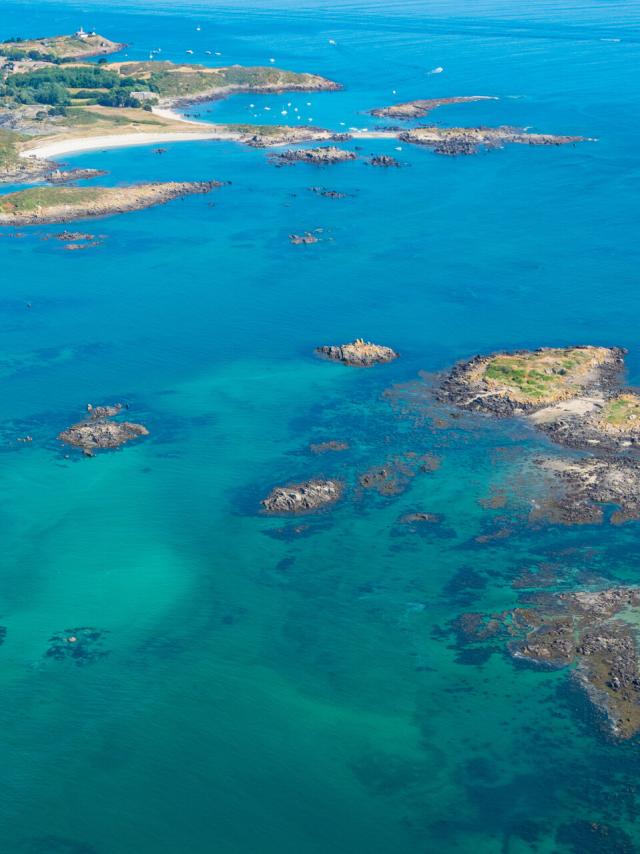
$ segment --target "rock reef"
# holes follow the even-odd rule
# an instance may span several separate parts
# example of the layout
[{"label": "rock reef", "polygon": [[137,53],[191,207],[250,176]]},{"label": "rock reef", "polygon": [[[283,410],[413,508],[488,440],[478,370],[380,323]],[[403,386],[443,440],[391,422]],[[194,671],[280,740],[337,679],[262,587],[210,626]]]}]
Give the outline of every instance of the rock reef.
[{"label": "rock reef", "polygon": [[273,514],[299,514],[312,512],[332,504],[339,500],[343,494],[344,486],[340,481],[315,479],[299,483],[294,483],[284,486],[275,487],[272,491],[261,503],[266,513]]},{"label": "rock reef", "polygon": [[353,342],[341,345],[329,345],[318,347],[315,352],[321,357],[350,366],[359,367],[367,367],[391,361],[398,358],[399,354],[389,347],[368,342],[363,339],[357,339]]},{"label": "rock reef", "polygon": [[519,128],[504,126],[494,128],[486,127],[464,128],[444,128],[436,126],[425,126],[402,132],[398,138],[407,143],[431,147],[436,153],[446,155],[468,155],[477,153],[481,150],[492,150],[501,148],[508,144],[524,144],[534,146],[558,146],[588,141],[586,137],[562,135],[528,133]]},{"label": "rock reef", "polygon": [[499,651],[502,641],[514,659],[545,669],[572,668],[569,676],[601,714],[605,731],[617,739],[628,739],[640,732],[640,676],[636,627],[640,614],[640,587],[613,587],[608,589],[557,593],[537,592],[520,595],[520,606],[503,612],[490,614],[472,613],[463,614],[452,623],[460,645],[473,657],[483,661],[483,652]]}]

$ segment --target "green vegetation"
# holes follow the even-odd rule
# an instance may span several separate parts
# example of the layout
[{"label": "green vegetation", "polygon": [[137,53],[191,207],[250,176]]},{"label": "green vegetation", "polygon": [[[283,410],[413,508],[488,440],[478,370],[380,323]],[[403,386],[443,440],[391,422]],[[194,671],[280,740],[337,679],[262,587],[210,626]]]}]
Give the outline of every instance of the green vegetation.
[{"label": "green vegetation", "polygon": [[9,131],[0,129],[0,172],[4,171],[8,171],[19,164],[19,143],[26,138],[19,134]]},{"label": "green vegetation", "polygon": [[149,90],[158,93],[161,97],[170,98],[188,97],[215,90],[230,87],[257,89],[274,86],[286,88],[288,86],[315,86],[322,79],[310,74],[291,72],[268,67],[251,67],[233,66],[224,68],[210,69],[200,65],[184,66],[177,66],[169,62],[152,62],[127,63],[121,66],[121,73],[145,82]]},{"label": "green vegetation", "polygon": [[79,65],[77,66],[52,66],[23,73],[10,74],[0,88],[0,96],[16,103],[68,106],[80,100],[86,103],[99,104],[104,106],[135,107],[140,106],[140,102],[132,96],[132,90],[149,89],[139,81],[129,77],[122,77],[115,72],[98,65]]},{"label": "green vegetation", "polygon": [[0,214],[29,213],[34,212],[41,208],[48,208],[60,205],[94,203],[100,196],[106,188],[96,187],[87,188],[83,187],[35,187],[0,196]]},{"label": "green vegetation", "polygon": [[631,429],[640,430],[640,397],[631,393],[625,393],[607,402],[602,412],[602,420],[605,424],[620,430]]},{"label": "green vegetation", "polygon": [[487,365],[484,374],[485,378],[509,389],[528,399],[536,401],[558,399],[580,372],[592,363],[597,352],[597,348],[569,348],[544,350],[528,354],[496,356]]}]

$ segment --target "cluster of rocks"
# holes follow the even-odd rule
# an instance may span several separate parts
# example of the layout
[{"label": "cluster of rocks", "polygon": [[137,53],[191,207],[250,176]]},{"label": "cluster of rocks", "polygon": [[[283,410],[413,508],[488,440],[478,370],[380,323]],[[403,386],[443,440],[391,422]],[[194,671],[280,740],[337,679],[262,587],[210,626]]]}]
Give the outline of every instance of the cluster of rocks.
[{"label": "cluster of rocks", "polygon": [[325,480],[315,479],[304,482],[275,487],[271,492],[261,503],[266,513],[273,514],[297,514],[313,512],[334,503],[340,499],[343,493],[344,487],[342,482],[335,480]]},{"label": "cluster of rocks", "polygon": [[294,245],[305,245],[314,244],[319,242],[320,238],[310,232],[305,232],[302,234],[289,234],[289,241]]},{"label": "cluster of rocks", "polygon": [[289,149],[283,152],[274,153],[269,156],[272,161],[281,164],[291,164],[300,162],[309,163],[317,165],[326,165],[358,159],[354,152],[334,146],[322,146],[322,147],[303,149]]},{"label": "cluster of rocks", "polygon": [[368,162],[370,166],[385,168],[393,168],[391,167],[399,168],[402,164],[395,157],[388,155],[376,155],[371,157],[370,157]]},{"label": "cluster of rocks", "polygon": [[310,187],[309,190],[315,194],[323,197],[337,200],[345,198],[347,194],[337,191],[329,189],[322,187]]},{"label": "cluster of rocks", "polygon": [[533,522],[538,520],[561,524],[597,524],[603,520],[603,506],[614,506],[618,508],[611,515],[611,522],[616,525],[629,520],[640,519],[640,460],[634,457],[607,455],[595,457],[573,458],[549,457],[536,460],[536,465],[550,480],[549,495],[537,501],[530,518]]},{"label": "cluster of rocks", "polygon": [[77,168],[68,170],[56,169],[46,174],[45,178],[49,183],[58,184],[63,184],[80,180],[87,180],[105,176],[109,173],[104,170],[85,168]]},{"label": "cluster of rocks", "polygon": [[398,358],[399,354],[390,347],[367,342],[362,339],[357,339],[353,342],[341,345],[327,345],[316,348],[316,354],[324,358],[350,366],[359,367],[370,367],[374,365],[391,361]]},{"label": "cluster of rocks", "polygon": [[138,438],[149,435],[149,431],[143,425],[131,422],[114,420],[123,407],[118,404],[114,406],[88,406],[88,417],[82,421],[72,425],[64,431],[59,434],[58,439],[65,443],[81,449],[86,456],[93,456],[96,450],[116,448]]}]

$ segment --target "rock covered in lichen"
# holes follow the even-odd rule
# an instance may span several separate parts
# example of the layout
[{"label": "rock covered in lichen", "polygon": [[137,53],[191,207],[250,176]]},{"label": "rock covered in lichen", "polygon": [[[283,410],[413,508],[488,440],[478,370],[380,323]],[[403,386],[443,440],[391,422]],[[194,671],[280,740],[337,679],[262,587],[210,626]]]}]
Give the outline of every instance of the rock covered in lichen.
[{"label": "rock covered in lichen", "polygon": [[399,354],[390,347],[367,342],[363,339],[357,339],[353,342],[341,345],[327,345],[316,348],[316,354],[332,361],[340,362],[346,365],[360,367],[370,367],[374,365],[391,361],[398,358]]},{"label": "rock covered in lichen", "polygon": [[266,513],[274,514],[297,514],[311,512],[332,504],[341,498],[344,487],[340,481],[315,479],[308,481],[275,487],[267,497],[261,503]]}]

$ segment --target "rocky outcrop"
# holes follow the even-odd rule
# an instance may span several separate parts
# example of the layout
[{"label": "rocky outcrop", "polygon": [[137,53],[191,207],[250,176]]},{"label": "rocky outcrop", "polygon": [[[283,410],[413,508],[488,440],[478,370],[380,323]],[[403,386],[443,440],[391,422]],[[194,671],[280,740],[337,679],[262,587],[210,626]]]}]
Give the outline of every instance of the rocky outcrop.
[{"label": "rocky outcrop", "polygon": [[459,97],[425,99],[420,99],[371,110],[370,114],[377,117],[382,117],[398,119],[413,119],[423,117],[435,109],[442,106],[486,100],[497,100],[497,98],[490,96],[461,96]]},{"label": "rocky outcrop", "polygon": [[321,357],[347,365],[357,367],[370,367],[374,365],[391,361],[398,358],[399,354],[389,347],[368,342],[357,338],[354,342],[342,345],[328,345],[317,348],[316,353]]},{"label": "rocky outcrop", "polygon": [[289,241],[294,245],[314,244],[319,242],[319,238],[310,232],[306,232],[302,234],[289,234]]},{"label": "rocky outcrop", "polygon": [[390,168],[390,167],[399,168],[402,164],[395,158],[389,155],[377,155],[371,157],[368,162],[371,165],[375,167]]},{"label": "rocky outcrop", "polygon": [[270,155],[270,159],[275,162],[281,164],[288,164],[302,162],[317,165],[325,165],[354,160],[358,158],[354,152],[334,146],[323,146],[321,147],[306,149],[289,149],[283,152],[275,153]]},{"label": "rocky outcrop", "polygon": [[143,425],[126,421],[113,420],[121,413],[122,406],[118,404],[114,406],[88,406],[88,415],[86,419],[71,426],[58,435],[58,439],[66,444],[80,448],[86,456],[93,456],[95,451],[101,449],[114,449],[133,440],[149,435],[149,431]]},{"label": "rocky outcrop", "polygon": [[297,514],[313,512],[334,503],[340,499],[343,493],[344,485],[338,480],[321,480],[317,479],[274,488],[270,494],[261,503],[265,512],[271,514]]}]

